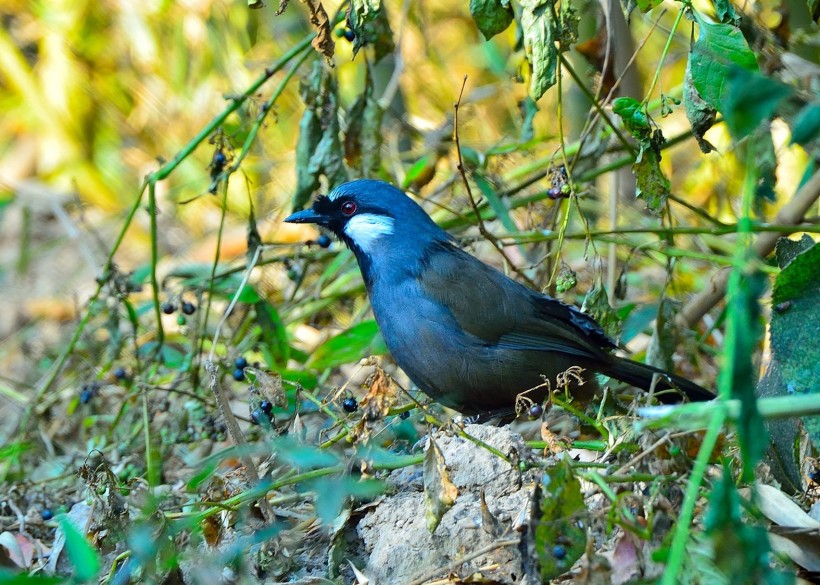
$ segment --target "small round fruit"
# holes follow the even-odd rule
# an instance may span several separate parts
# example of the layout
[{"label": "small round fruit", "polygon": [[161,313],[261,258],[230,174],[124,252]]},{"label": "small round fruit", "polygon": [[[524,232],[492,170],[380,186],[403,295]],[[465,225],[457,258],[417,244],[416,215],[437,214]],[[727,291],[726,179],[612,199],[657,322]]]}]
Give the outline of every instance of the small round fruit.
[{"label": "small round fruit", "polygon": [[183,315],[179,315],[176,320],[176,321],[179,326],[184,326],[187,324],[187,320],[185,316]]},{"label": "small round fruit", "polygon": [[94,389],[88,386],[84,386],[81,391],[80,396],[80,404],[88,404],[92,399],[94,395]]},{"label": "small round fruit", "polygon": [[346,40],[352,43],[355,39],[355,34],[353,30],[349,29],[345,29],[343,35]]},{"label": "small round fruit", "polygon": [[186,315],[191,315],[195,313],[196,309],[196,305],[190,302],[186,301],[185,300],[182,304],[181,309],[182,307],[182,312]]},{"label": "small round fruit", "polygon": [[358,403],[356,399],[352,397],[348,397],[343,401],[342,406],[344,410],[349,413],[355,413],[358,409]]},{"label": "small round fruit", "polygon": [[410,411],[409,410],[401,413],[399,416],[401,420],[405,420],[409,419],[410,415]]},{"label": "small round fruit", "polygon": [[177,308],[175,304],[169,301],[167,301],[161,305],[161,309],[163,313],[168,315],[172,314],[176,312]]},{"label": "small round fruit", "polygon": [[265,414],[270,415],[273,409],[273,405],[270,401],[266,400],[262,400],[260,403],[260,407]]},{"label": "small round fruit", "polygon": [[552,553],[556,559],[561,560],[565,558],[567,553],[566,548],[562,545],[558,544],[553,546]]},{"label": "small round fruit", "polygon": [[257,408],[252,411],[250,416],[252,424],[257,425],[265,424],[269,424],[270,420],[267,414],[260,408]]},{"label": "small round fruit", "polygon": [[114,370],[114,375],[117,380],[123,380],[127,378],[127,372],[124,367],[119,367]]},{"label": "small round fruit", "polygon": [[242,369],[248,366],[248,362],[246,358],[242,356],[235,358],[234,364],[236,368],[241,369]]},{"label": "small round fruit", "polygon": [[236,368],[233,372],[232,374],[233,378],[237,381],[243,381],[245,378],[244,370],[241,368]]},{"label": "small round fruit", "polygon": [[52,511],[48,508],[44,508],[41,512],[41,518],[45,521],[51,520],[52,519],[54,515]]},{"label": "small round fruit", "polygon": [[528,414],[530,418],[535,419],[540,417],[543,413],[543,408],[541,404],[536,404],[532,405],[529,409]]},{"label": "small round fruit", "polygon": [[331,238],[327,235],[326,234],[322,234],[317,238],[317,243],[320,247],[325,248],[329,248],[332,242]]}]

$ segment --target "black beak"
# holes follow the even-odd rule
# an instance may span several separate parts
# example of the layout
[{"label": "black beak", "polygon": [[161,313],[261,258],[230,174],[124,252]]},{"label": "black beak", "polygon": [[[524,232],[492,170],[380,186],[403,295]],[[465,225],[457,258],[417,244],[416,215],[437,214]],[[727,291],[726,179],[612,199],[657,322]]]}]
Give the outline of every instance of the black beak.
[{"label": "black beak", "polygon": [[285,218],[284,221],[290,223],[310,223],[322,225],[327,225],[328,221],[328,217],[316,212],[313,208],[309,208],[294,213]]}]

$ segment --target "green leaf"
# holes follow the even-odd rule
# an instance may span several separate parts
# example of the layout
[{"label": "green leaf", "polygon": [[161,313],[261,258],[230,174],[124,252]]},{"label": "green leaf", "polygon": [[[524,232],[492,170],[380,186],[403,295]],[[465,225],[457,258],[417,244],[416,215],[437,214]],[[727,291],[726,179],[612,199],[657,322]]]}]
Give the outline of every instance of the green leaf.
[{"label": "green leaf", "polygon": [[368,45],[374,47],[375,59],[376,63],[395,49],[395,44],[386,13],[381,0],[351,0],[347,14],[347,25],[354,32],[353,49],[354,57],[363,46]]},{"label": "green leaf", "polygon": [[518,229],[509,214],[509,211],[498,195],[490,181],[482,174],[477,170],[473,175],[476,184],[484,197],[505,229],[511,232],[517,231]]},{"label": "green leaf", "polygon": [[643,104],[634,98],[626,97],[620,97],[613,101],[613,112],[623,120],[625,126],[630,132],[635,139],[642,143],[648,143],[651,133],[652,128],[650,124],[650,119]]},{"label": "green leaf", "polygon": [[343,364],[355,362],[369,355],[376,355],[386,353],[387,349],[384,344],[375,321],[362,322],[327,340],[318,347],[311,356],[306,364],[307,367],[319,370],[338,366]]},{"label": "green leaf", "polygon": [[659,167],[661,158],[654,148],[642,148],[637,160],[632,167],[636,180],[636,196],[644,200],[647,209],[655,215],[659,216],[665,207],[668,198],[670,194],[671,183]]},{"label": "green leaf", "polygon": [[686,115],[692,127],[693,133],[702,153],[707,154],[715,150],[714,146],[704,138],[705,133],[714,125],[716,118],[717,111],[706,103],[700,95],[695,87],[692,77],[692,61],[690,58],[687,63],[684,80],[683,91],[683,102]]},{"label": "green leaf", "polygon": [[483,35],[487,40],[507,29],[515,16],[511,5],[510,0],[470,0],[470,12],[477,26]]},{"label": "green leaf", "polygon": [[736,67],[755,72],[758,68],[755,55],[751,50],[741,32],[737,27],[727,24],[714,24],[707,21],[694,9],[692,13],[700,29],[700,34],[690,53],[688,66],[696,90],[709,107],[720,110],[724,97],[727,92],[727,80],[731,69]]},{"label": "green leaf", "polygon": [[764,201],[773,202],[776,198],[775,186],[777,182],[776,172],[777,168],[777,160],[771,131],[768,125],[762,125],[755,130],[749,145],[753,150],[754,156],[754,163],[757,169],[756,174],[755,197],[754,202],[756,211],[761,217],[765,211]]},{"label": "green leaf", "polygon": [[373,94],[373,88],[370,67],[367,68],[364,93],[359,96],[351,106],[346,115],[347,126],[344,141],[345,159],[348,165],[358,171],[359,176],[368,178],[377,176],[381,166],[382,126],[382,120],[384,111]]},{"label": "green leaf", "polygon": [[739,24],[740,18],[737,14],[730,0],[713,0],[714,7],[719,20],[723,23]]},{"label": "green leaf", "polygon": [[526,143],[534,139],[534,129],[533,124],[535,115],[539,110],[535,101],[528,95],[520,104],[520,107],[523,113],[523,117],[520,140],[521,143]]},{"label": "green leaf", "polygon": [[795,143],[805,147],[811,142],[817,141],[820,134],[820,107],[816,104],[806,104],[800,111],[795,118],[792,127],[791,143]]},{"label": "green leaf", "polygon": [[186,490],[189,492],[194,493],[204,482],[210,478],[219,465],[219,461],[213,460],[204,462],[200,470],[193,475],[188,481],[186,485]]},{"label": "green leaf", "polygon": [[0,568],[0,584],[5,585],[56,585],[66,583],[67,579],[62,577],[52,576],[48,576],[40,574],[33,575],[13,572],[7,569]]},{"label": "green leaf", "polygon": [[636,5],[639,10],[644,13],[648,12],[661,4],[664,0],[636,0]]},{"label": "green leaf", "polygon": [[289,465],[303,471],[314,469],[332,467],[339,463],[339,459],[328,450],[319,448],[314,446],[299,442],[289,437],[278,437],[272,442],[277,460],[285,461]]},{"label": "green leaf", "polygon": [[60,527],[65,536],[65,545],[68,556],[74,569],[74,574],[76,579],[81,582],[97,581],[96,580],[100,570],[100,562],[96,551],[80,532],[74,524],[65,515],[60,521]]},{"label": "green leaf", "polygon": [[[820,272],[820,246],[814,243],[808,235],[799,242],[793,242],[782,237],[778,242],[777,251],[778,259],[787,264],[776,278],[772,295],[771,339],[772,359],[778,374],[779,385],[786,394],[798,394],[817,391],[817,382],[820,378],[820,338],[816,326],[820,321],[820,280],[817,276]],[[820,444],[820,417],[810,417],[803,420],[814,446]]]},{"label": "green leaf", "polygon": [[596,282],[592,288],[586,294],[582,304],[582,311],[594,318],[602,327],[607,334],[614,337],[620,332],[621,326],[621,319],[617,312],[613,309],[609,303],[605,287],[600,282]]},{"label": "green leaf", "polygon": [[722,97],[718,110],[724,115],[728,128],[736,140],[747,136],[760,126],[761,122],[769,120],[775,112],[782,101],[793,93],[792,89],[784,84],[758,73],[753,73],[737,67],[732,67],[728,72],[726,83],[727,90]]},{"label": "green leaf", "polygon": [[385,491],[383,482],[373,479],[364,479],[358,480],[348,476],[342,478],[334,477],[326,477],[320,478],[310,483],[310,489],[317,494],[315,509],[317,516],[324,525],[332,524],[342,510],[345,502],[349,497],[370,501]]},{"label": "green leaf", "polygon": [[557,70],[560,52],[568,50],[570,45],[577,39],[578,18],[570,2],[561,2],[561,10],[557,22],[554,15],[555,5],[551,0],[521,0],[521,25],[526,57],[531,67],[531,74],[529,94],[536,102],[557,80]]},{"label": "green leaf", "polygon": [[415,184],[422,186],[431,180],[435,172],[435,167],[439,158],[435,154],[429,153],[420,158],[407,169],[402,185],[402,189],[406,189]]},{"label": "green leaf", "polygon": [[537,557],[539,562],[542,581],[546,583],[568,571],[585,551],[587,540],[588,513],[584,500],[579,480],[574,476],[571,465],[567,458],[562,458],[556,465],[546,470],[541,481],[536,487],[533,503],[532,523]]},{"label": "green leaf", "polygon": [[302,82],[301,93],[306,109],[300,122],[296,153],[297,186],[292,201],[293,209],[301,209],[306,205],[314,191],[318,188],[321,176],[325,176],[331,189],[348,179],[343,164],[343,150],[339,139],[338,104],[338,92],[336,79],[332,72],[320,61],[315,61],[312,73]]},{"label": "green leaf", "polygon": [[[217,295],[224,297],[226,299],[231,300],[236,296],[237,302],[252,305],[261,301],[261,298],[255,290],[252,285],[247,282],[243,285],[244,275],[240,273],[235,273],[215,280],[213,284],[213,292]],[[237,296],[240,285],[242,285],[242,289]]]}]

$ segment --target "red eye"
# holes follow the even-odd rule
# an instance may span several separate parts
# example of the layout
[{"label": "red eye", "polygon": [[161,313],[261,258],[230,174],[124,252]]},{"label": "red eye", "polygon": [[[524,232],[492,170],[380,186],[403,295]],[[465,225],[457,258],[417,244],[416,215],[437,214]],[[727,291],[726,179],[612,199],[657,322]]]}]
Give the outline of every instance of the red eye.
[{"label": "red eye", "polygon": [[341,210],[344,215],[349,216],[353,215],[357,209],[357,207],[355,203],[351,201],[347,201],[342,204]]}]

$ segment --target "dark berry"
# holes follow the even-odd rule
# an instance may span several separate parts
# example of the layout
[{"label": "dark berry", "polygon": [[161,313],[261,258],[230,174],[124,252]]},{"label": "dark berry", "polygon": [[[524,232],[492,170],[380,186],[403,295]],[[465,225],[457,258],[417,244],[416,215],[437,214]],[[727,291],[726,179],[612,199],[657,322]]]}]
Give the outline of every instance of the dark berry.
[{"label": "dark berry", "polygon": [[403,412],[399,415],[400,419],[405,420],[407,420],[410,416],[410,412],[409,410]]},{"label": "dark berry", "polygon": [[127,372],[124,367],[119,367],[114,370],[114,375],[117,380],[123,380],[127,378]]},{"label": "dark berry", "polygon": [[541,404],[533,404],[529,409],[528,413],[530,418],[535,419],[540,417],[543,413],[543,408]]},{"label": "dark berry", "polygon": [[242,369],[248,366],[248,363],[246,358],[241,356],[235,359],[234,364],[236,368],[241,369]]},{"label": "dark berry", "polygon": [[236,381],[243,381],[245,378],[244,370],[240,368],[236,368],[232,373],[233,377]]},{"label": "dark berry", "polygon": [[317,239],[317,243],[320,247],[324,248],[328,248],[331,244],[331,238],[325,234],[321,234]]},{"label": "dark berry", "polygon": [[561,560],[566,557],[566,548],[562,545],[555,545],[552,550],[552,554],[556,559]]},{"label": "dark berry", "polygon": [[227,161],[227,157],[222,150],[217,150],[214,154],[212,160],[212,164],[215,169],[221,170],[224,165]]},{"label": "dark berry", "polygon": [[183,301],[181,308],[182,308],[182,312],[186,315],[191,315],[195,313],[196,309],[196,305],[190,302],[186,301],[184,303]]},{"label": "dark berry", "polygon": [[343,401],[342,406],[345,411],[349,413],[355,413],[358,409],[358,403],[356,399],[352,397],[348,397]]},{"label": "dark berry", "polygon": [[550,198],[554,200],[562,198],[563,195],[561,189],[560,189],[556,187],[551,187],[553,188],[548,189],[547,194]]},{"label": "dark berry", "polygon": [[269,424],[270,420],[268,416],[261,408],[257,408],[252,411],[250,416],[252,424],[257,425],[264,424]]},{"label": "dark berry", "polygon": [[174,313],[177,309],[175,304],[171,302],[166,302],[161,305],[161,309],[164,314],[168,314],[169,315]]},{"label": "dark berry", "polygon": [[273,407],[273,405],[270,401],[266,400],[262,400],[260,403],[260,407],[265,414],[270,415],[272,411]]},{"label": "dark berry", "polygon": [[88,404],[92,399],[95,393],[93,388],[89,386],[84,386],[81,391],[80,396],[80,400],[81,404]]},{"label": "dark berry", "polygon": [[176,321],[179,326],[183,326],[187,324],[187,320],[185,316],[183,315],[179,315],[176,320]]},{"label": "dark berry", "polygon": [[355,38],[355,34],[353,30],[349,29],[345,29],[343,35],[346,40],[352,43]]},{"label": "dark berry", "polygon": [[812,482],[816,483],[820,483],[820,470],[815,469],[809,473],[809,478]]},{"label": "dark berry", "polygon": [[54,515],[52,511],[48,508],[44,508],[41,512],[41,516],[43,520],[47,521],[53,518]]}]

